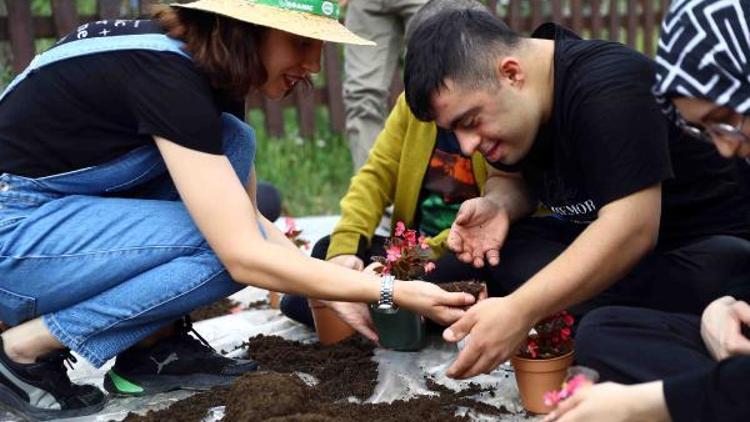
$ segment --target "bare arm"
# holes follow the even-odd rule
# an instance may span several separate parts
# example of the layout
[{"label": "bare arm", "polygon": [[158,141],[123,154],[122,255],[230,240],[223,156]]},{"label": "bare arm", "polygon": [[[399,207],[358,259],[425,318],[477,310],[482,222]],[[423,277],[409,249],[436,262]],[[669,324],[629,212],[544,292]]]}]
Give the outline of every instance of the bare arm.
[{"label": "bare arm", "polygon": [[[259,230],[257,213],[245,190],[226,157],[199,152],[181,146],[162,138],[154,137],[183,201],[199,229],[235,281],[272,290],[299,294],[320,299],[353,301],[371,303],[378,300],[380,284],[377,276],[348,269],[310,258],[279,244],[267,241],[262,236]],[[444,313],[454,314],[453,310],[447,309],[445,305],[462,306],[474,301],[465,295],[446,295],[422,283],[397,281],[394,290],[395,303],[431,317],[439,317]]]},{"label": "bare arm", "polygon": [[537,206],[537,201],[530,192],[521,174],[504,172],[494,168],[488,165],[488,175],[483,196],[489,199],[501,208],[507,213],[510,222],[513,222],[534,212]]},{"label": "bare arm", "polygon": [[644,255],[654,248],[657,242],[661,212],[661,185],[656,185],[605,205],[599,212],[597,219],[586,228],[564,252],[530,279],[512,295],[521,303],[527,304],[530,313],[535,321],[559,310],[581,302],[592,297],[626,274]]}]

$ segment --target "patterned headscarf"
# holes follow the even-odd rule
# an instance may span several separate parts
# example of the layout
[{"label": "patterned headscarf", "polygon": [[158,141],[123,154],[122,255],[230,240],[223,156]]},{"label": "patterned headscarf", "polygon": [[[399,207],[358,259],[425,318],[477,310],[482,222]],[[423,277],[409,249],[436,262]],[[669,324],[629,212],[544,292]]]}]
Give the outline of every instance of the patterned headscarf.
[{"label": "patterned headscarf", "polygon": [[750,113],[750,0],[673,0],[668,13],[662,25],[656,60],[657,66],[657,77],[653,91],[667,113],[676,117],[675,111],[668,99],[675,96],[703,98],[722,106],[726,106],[743,115]]}]

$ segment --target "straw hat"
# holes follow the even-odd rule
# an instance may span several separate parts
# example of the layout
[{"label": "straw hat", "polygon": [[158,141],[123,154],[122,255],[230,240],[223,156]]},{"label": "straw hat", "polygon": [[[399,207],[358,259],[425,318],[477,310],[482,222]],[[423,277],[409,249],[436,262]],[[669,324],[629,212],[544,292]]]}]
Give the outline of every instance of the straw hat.
[{"label": "straw hat", "polygon": [[199,0],[189,3],[172,3],[170,6],[204,11],[214,13],[254,24],[273,28],[310,38],[339,43],[362,45],[376,45],[375,43],[360,37],[350,31],[338,21],[339,13],[338,1],[334,0]]}]

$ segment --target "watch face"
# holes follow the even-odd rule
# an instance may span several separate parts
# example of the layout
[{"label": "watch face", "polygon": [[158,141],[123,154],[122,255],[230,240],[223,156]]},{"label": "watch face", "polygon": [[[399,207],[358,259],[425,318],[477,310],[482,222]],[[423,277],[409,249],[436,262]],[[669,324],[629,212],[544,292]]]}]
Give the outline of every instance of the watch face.
[{"label": "watch face", "polygon": [[383,304],[378,304],[375,309],[379,312],[388,314],[395,313],[397,312],[397,308],[392,304],[391,304],[381,303]]}]

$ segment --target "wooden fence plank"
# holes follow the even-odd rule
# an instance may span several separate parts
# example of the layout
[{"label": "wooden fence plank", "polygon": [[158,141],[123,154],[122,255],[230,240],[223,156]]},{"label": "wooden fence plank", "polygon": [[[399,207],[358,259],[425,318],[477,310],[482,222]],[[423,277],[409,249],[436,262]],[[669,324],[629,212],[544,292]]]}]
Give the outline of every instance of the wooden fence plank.
[{"label": "wooden fence plank", "polygon": [[562,7],[561,0],[551,0],[551,20],[557,23],[565,25],[563,18]]},{"label": "wooden fence plank", "polygon": [[[494,14],[497,15],[498,13],[498,1],[496,0],[488,0],[486,4],[488,9]],[[512,4],[514,0],[511,0]]]},{"label": "wooden fence plank", "polygon": [[34,34],[32,23],[31,7],[30,0],[6,0],[8,39],[10,40],[11,50],[13,57],[13,69],[16,74],[21,72],[28,65],[35,55]]},{"label": "wooden fence plank", "polygon": [[114,19],[122,17],[122,0],[98,0],[97,6],[98,8],[98,15],[103,19]]},{"label": "wooden fence plank", "polygon": [[78,15],[75,0],[52,0],[52,14],[55,27],[56,37],[61,38],[74,30],[78,25]]},{"label": "wooden fence plank", "polygon": [[309,139],[313,137],[315,133],[315,110],[316,108],[314,90],[312,89],[304,89],[300,88],[295,89],[295,103],[297,110],[297,117],[300,133],[302,137]]},{"label": "wooden fence plank", "polygon": [[583,23],[583,7],[582,0],[572,0],[570,8],[571,8],[571,27],[576,33],[581,34],[584,28]]},{"label": "wooden fence plank", "polygon": [[518,32],[522,31],[521,0],[511,0],[508,6],[507,16],[505,20],[506,22],[514,31]]},{"label": "wooden fence plank", "polygon": [[627,10],[626,15],[627,17],[626,44],[634,48],[636,47],[637,39],[638,26],[639,10],[639,0],[627,0]]},{"label": "wooden fence plank", "polygon": [[591,38],[599,39],[603,37],[602,31],[603,29],[603,18],[602,7],[603,5],[601,0],[591,0],[590,4],[591,12],[591,26],[590,24],[591,32]]},{"label": "wooden fence plank", "polygon": [[618,6],[619,4],[619,0],[609,0],[609,30],[608,39],[614,41],[619,41],[620,36],[620,31],[619,10]]},{"label": "wooden fence plank", "polygon": [[326,86],[325,85],[326,99],[329,110],[331,132],[343,134],[345,131],[345,112],[343,102],[341,69],[340,46],[332,43],[326,43],[324,47],[324,59]]},{"label": "wooden fence plank", "polygon": [[643,52],[648,56],[653,57],[655,53],[654,43],[656,34],[656,26],[655,22],[656,8],[655,0],[643,0],[641,5],[643,12]]},{"label": "wooden fence plank", "polygon": [[531,23],[532,30],[539,26],[544,21],[543,10],[543,4],[541,0],[532,0]]},{"label": "wooden fence plank", "polygon": [[271,100],[263,96],[263,109],[265,116],[266,129],[268,134],[273,137],[280,137],[284,136],[285,132],[282,106],[280,102]]}]

